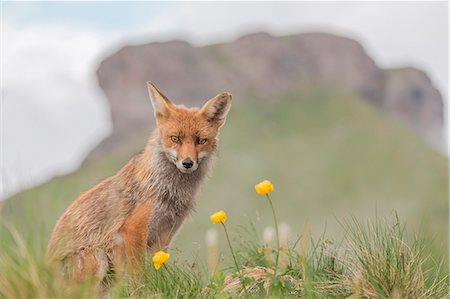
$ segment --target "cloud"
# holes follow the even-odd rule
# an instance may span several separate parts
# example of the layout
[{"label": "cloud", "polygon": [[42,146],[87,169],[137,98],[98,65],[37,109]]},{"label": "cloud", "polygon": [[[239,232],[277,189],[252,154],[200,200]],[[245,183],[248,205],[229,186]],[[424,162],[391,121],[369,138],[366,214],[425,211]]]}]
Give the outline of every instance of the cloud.
[{"label": "cloud", "polygon": [[445,98],[448,93],[448,77],[447,73],[448,57],[448,29],[447,25],[448,19],[447,3],[443,2],[428,3],[424,2],[406,3],[379,3],[371,2],[369,3],[361,3],[352,7],[335,22],[336,27],[346,30],[360,40],[369,52],[382,67],[388,67],[415,66],[425,71],[440,90]]},{"label": "cloud", "polygon": [[107,42],[105,37],[93,31],[70,26],[66,24],[29,26],[22,27],[10,19],[4,18],[2,32],[3,36],[2,61],[3,80],[2,89],[2,187],[0,195],[5,196],[26,187],[46,180],[55,175],[65,173],[76,168],[84,155],[110,131],[109,109],[96,83],[94,72],[98,57]]},{"label": "cloud", "polygon": [[277,3],[273,2],[262,2],[257,4],[249,2],[232,3],[222,2],[194,2],[192,3],[179,3],[175,5],[168,6],[165,11],[155,17],[151,18],[144,27],[146,32],[142,32],[145,38],[157,39],[186,38],[194,44],[201,45],[217,42],[229,41],[239,37],[243,34],[258,31],[265,31],[275,34],[286,34],[314,30],[330,30],[331,26],[327,20],[334,19],[348,8],[355,4],[349,3],[314,3],[314,4],[290,2]]}]

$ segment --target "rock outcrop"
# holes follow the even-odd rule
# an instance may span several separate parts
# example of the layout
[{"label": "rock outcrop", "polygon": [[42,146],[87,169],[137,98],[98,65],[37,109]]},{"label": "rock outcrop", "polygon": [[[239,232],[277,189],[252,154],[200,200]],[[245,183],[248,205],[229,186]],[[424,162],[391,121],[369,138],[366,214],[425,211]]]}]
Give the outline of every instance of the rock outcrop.
[{"label": "rock outcrop", "polygon": [[148,134],[153,125],[152,110],[148,99],[145,82],[151,80],[172,99],[190,105],[199,105],[205,100],[224,90],[232,92],[236,99],[245,99],[252,96],[275,100],[284,95],[293,93],[304,85],[312,85],[337,86],[355,94],[404,122],[427,140],[436,144],[443,143],[443,104],[441,96],[423,72],[409,68],[385,71],[380,69],[359,43],[351,39],[324,33],[312,33],[278,37],[271,36],[265,33],[257,33],[245,36],[233,42],[202,47],[195,47],[186,42],[178,41],[131,46],[126,46],[102,61],[97,72],[98,80],[111,105],[113,132],[91,155],[124,148],[130,143],[138,142],[143,133]]},{"label": "rock outcrop", "polygon": [[426,141],[438,148],[443,149],[444,143],[444,104],[440,93],[433,85],[428,76],[423,71],[409,67],[405,68],[385,70],[385,110],[396,118],[410,126],[413,130],[420,134]]}]

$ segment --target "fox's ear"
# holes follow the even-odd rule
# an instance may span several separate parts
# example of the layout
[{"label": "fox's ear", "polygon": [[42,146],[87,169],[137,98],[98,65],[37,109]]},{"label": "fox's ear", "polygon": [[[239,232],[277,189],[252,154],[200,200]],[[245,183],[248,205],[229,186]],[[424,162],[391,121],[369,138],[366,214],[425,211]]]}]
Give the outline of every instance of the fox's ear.
[{"label": "fox's ear", "polygon": [[155,117],[158,120],[162,118],[167,118],[170,114],[170,109],[174,104],[165,96],[158,90],[152,82],[148,81],[147,86],[150,98],[153,106]]},{"label": "fox's ear", "polygon": [[232,94],[225,92],[215,96],[204,104],[200,111],[209,121],[218,123],[220,126],[224,124],[227,115],[231,107],[232,99]]}]

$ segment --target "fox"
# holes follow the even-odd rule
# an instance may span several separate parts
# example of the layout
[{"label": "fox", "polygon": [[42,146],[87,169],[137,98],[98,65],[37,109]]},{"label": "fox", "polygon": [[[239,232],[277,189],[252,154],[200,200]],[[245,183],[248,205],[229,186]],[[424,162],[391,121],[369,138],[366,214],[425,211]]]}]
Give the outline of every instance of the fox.
[{"label": "fox", "polygon": [[160,92],[152,82],[148,81],[147,87],[154,114],[156,125],[144,149],[135,155],[114,175],[105,179],[87,191],[80,194],[68,207],[56,223],[48,243],[47,258],[52,264],[56,264],[74,283],[78,284],[89,278],[94,278],[98,284],[106,283],[106,278],[111,275],[119,279],[127,273],[131,276],[136,276],[143,267],[147,256],[161,250],[167,251],[172,241],[186,219],[193,211],[198,190],[210,171],[217,154],[219,129],[223,126],[231,107],[232,95],[225,91],[210,99],[200,108],[188,108],[183,105],[177,105]]}]

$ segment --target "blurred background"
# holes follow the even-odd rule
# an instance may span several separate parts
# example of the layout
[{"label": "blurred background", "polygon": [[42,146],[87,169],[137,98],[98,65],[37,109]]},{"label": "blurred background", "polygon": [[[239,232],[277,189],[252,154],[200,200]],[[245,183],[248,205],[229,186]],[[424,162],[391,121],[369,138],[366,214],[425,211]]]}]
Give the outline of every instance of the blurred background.
[{"label": "blurred background", "polygon": [[57,218],[77,195],[118,170],[135,153],[142,149],[154,125],[153,113],[144,82],[151,80],[174,102],[196,107],[223,90],[234,94],[233,108],[221,133],[220,155],[211,177],[202,190],[197,202],[197,210],[178,236],[174,245],[194,254],[204,247],[204,234],[210,226],[209,215],[220,208],[226,210],[233,225],[255,222],[260,230],[271,223],[267,207],[254,192],[254,184],[268,178],[275,184],[274,201],[280,220],[288,223],[296,236],[307,225],[317,234],[325,230],[331,236],[340,236],[339,219],[352,215],[362,218],[392,215],[395,210],[413,232],[421,231],[447,254],[448,204],[447,100],[448,88],[448,4],[444,2],[302,2],[220,3],[204,2],[2,2],[2,125],[0,214],[34,237],[38,228],[46,240]]}]

